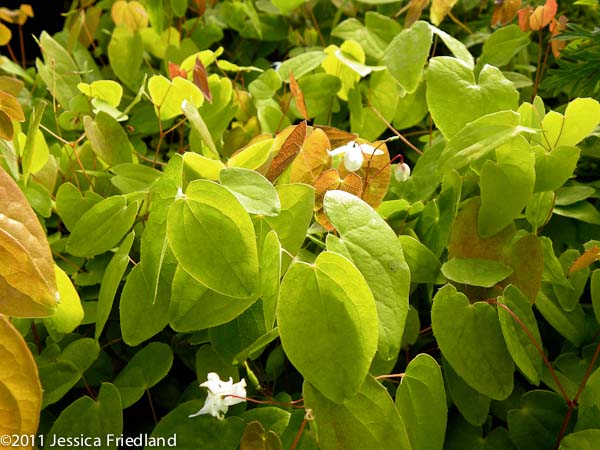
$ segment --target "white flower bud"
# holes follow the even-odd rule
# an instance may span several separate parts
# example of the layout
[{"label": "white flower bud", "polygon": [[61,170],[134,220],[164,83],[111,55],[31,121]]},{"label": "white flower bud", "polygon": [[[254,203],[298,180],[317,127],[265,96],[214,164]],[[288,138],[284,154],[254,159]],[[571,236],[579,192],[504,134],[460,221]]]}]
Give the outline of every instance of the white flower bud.
[{"label": "white flower bud", "polygon": [[394,175],[395,179],[399,182],[403,182],[407,180],[410,177],[411,171],[410,167],[405,163],[399,163],[401,164],[397,164],[394,170]]}]

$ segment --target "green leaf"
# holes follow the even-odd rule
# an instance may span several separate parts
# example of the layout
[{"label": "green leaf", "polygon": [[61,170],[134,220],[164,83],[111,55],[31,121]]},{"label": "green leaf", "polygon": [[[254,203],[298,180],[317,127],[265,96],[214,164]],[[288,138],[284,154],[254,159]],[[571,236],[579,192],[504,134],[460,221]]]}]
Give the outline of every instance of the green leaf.
[{"label": "green leaf", "polygon": [[432,357],[426,354],[420,354],[410,362],[406,369],[401,383],[396,392],[395,403],[406,427],[412,450],[442,450],[445,436],[448,410],[446,403],[446,395],[440,367]]},{"label": "green leaf", "polygon": [[[196,131],[201,130],[200,135],[203,139],[212,139],[207,131],[202,129],[202,120],[199,114],[194,114],[193,110],[200,107],[204,100],[203,95],[199,88],[190,81],[181,77],[176,77],[171,81],[161,75],[153,75],[148,82],[148,91],[156,112],[160,120],[168,120],[184,113],[192,123]],[[208,142],[207,144],[211,150],[215,147],[213,142],[212,148]]]},{"label": "green leaf", "polygon": [[[445,381],[450,396],[455,406],[469,424],[475,426],[479,426],[485,423],[488,418],[490,409],[491,399],[472,388],[454,371],[446,359],[442,360]],[[448,432],[452,431],[449,427]]]},{"label": "green leaf", "polygon": [[213,372],[218,373],[222,379],[226,380],[230,377],[237,383],[240,379],[238,369],[232,365],[224,361],[214,350],[211,345],[206,344],[199,347],[195,356],[195,370],[197,379],[200,383],[206,381],[208,373]]},{"label": "green leaf", "polygon": [[542,358],[532,341],[529,335],[533,337],[541,348],[542,342],[536,320],[529,300],[516,286],[510,285],[504,290],[503,296],[498,301],[508,307],[528,330],[528,333],[524,330],[512,315],[502,306],[498,305],[498,312],[501,329],[509,352],[517,367],[532,384],[539,385],[543,364]]},{"label": "green leaf", "polygon": [[131,144],[124,130],[116,120],[106,113],[101,111],[96,116],[95,120],[88,116],[83,117],[84,128],[93,150],[96,155],[109,165],[114,165],[131,162],[133,149]]},{"label": "green leaf", "polygon": [[137,201],[128,205],[125,196],[113,196],[99,202],[83,214],[74,227],[67,241],[66,249],[71,255],[78,256],[91,257],[105,252],[117,245],[133,224],[137,214],[138,206]]},{"label": "green leaf", "polygon": [[306,0],[272,0],[272,2],[282,13],[287,15],[293,10],[304,4]]},{"label": "green leaf", "polygon": [[[209,130],[198,110],[194,105],[186,100],[183,100],[181,104],[181,109],[192,126],[192,129],[199,135],[215,157],[218,159],[219,155]],[[161,117],[162,115],[162,107],[161,109]]]},{"label": "green leaf", "polygon": [[269,138],[252,143],[237,152],[228,160],[227,165],[230,167],[239,167],[252,170],[256,170],[264,166],[269,160],[272,155],[274,139]]},{"label": "green leaf", "polygon": [[172,296],[169,306],[169,323],[174,330],[180,332],[186,332],[205,329],[224,324],[234,319],[241,314],[256,301],[256,298],[241,299],[227,296],[216,292],[199,283],[180,266],[178,266],[172,281]]},{"label": "green leaf", "polygon": [[118,82],[111,80],[98,80],[91,83],[92,84],[84,83],[78,83],[77,88],[89,98],[96,98],[115,108],[119,107],[123,93],[123,87]]},{"label": "green leaf", "polygon": [[500,111],[479,117],[452,136],[442,153],[438,162],[438,175],[453,169],[458,170],[480,158],[484,157],[492,150],[500,146],[513,138],[521,131],[518,114],[512,111]]},{"label": "green leaf", "polygon": [[342,403],[357,393],[365,379],[377,346],[377,313],[373,296],[361,273],[345,258],[335,253],[323,252],[317,258],[314,265],[296,261],[290,268],[281,283],[277,316],[281,340],[286,355],[308,382],[315,384],[324,395],[337,403]]},{"label": "green leaf", "polygon": [[255,358],[261,354],[255,355],[239,355],[248,349],[267,332],[264,317],[261,301],[258,301],[232,320],[224,324],[210,329],[209,334],[210,341],[214,349],[217,353],[225,362],[236,364],[242,362],[237,359],[238,355]]},{"label": "green leaf", "polygon": [[598,323],[600,323],[600,269],[595,269],[592,273],[590,280],[591,301],[592,303],[595,316]]},{"label": "green leaf", "polygon": [[[119,392],[112,383],[102,383],[98,396],[95,400],[88,396],[83,396],[76,400],[65,409],[61,413],[46,436],[46,446],[52,446],[55,439],[64,439],[64,442],[81,442],[81,448],[89,446],[103,450],[114,450],[118,448],[116,439],[123,434],[123,417]],[[60,446],[60,442],[54,445]]]},{"label": "green leaf", "polygon": [[261,292],[266,328],[271,329],[274,325],[276,317],[276,311],[282,272],[282,248],[276,232],[272,230],[267,233],[264,240],[260,263],[260,278]]},{"label": "green leaf", "polygon": [[55,264],[56,281],[58,291],[60,295],[60,302],[55,312],[52,316],[42,319],[49,334],[55,342],[59,342],[63,335],[70,333],[75,330],[76,327],[80,325],[84,317],[84,313],[79,295],[68,275]]},{"label": "green leaf", "polygon": [[[143,262],[135,266],[130,273],[123,289],[120,300],[120,322],[123,341],[131,347],[138,345],[161,331],[168,324],[168,312],[171,287],[164,279],[165,274],[161,272],[159,280],[150,281],[146,279],[142,267]],[[154,285],[158,286],[155,293]]]},{"label": "green leaf", "polygon": [[528,45],[530,41],[529,33],[522,32],[518,25],[512,24],[498,29],[491,34],[484,42],[481,55],[477,62],[477,67],[481,68],[488,64],[498,67],[504,66],[510,62],[513,57]]},{"label": "green leaf", "polygon": [[600,441],[600,430],[596,429],[590,429],[570,434],[564,437],[558,450],[594,450]]},{"label": "green leaf", "polygon": [[240,447],[249,450],[282,450],[282,444],[278,435],[272,431],[267,431],[259,421],[250,421],[246,427],[240,443]]},{"label": "green leaf", "polygon": [[298,80],[307,74],[318,68],[327,56],[323,51],[307,51],[309,52],[302,53],[287,60],[282,63],[277,70],[281,79],[286,82],[289,82],[290,72],[294,74],[294,77]]},{"label": "green leaf", "polygon": [[517,109],[518,93],[511,82],[504,77],[498,68],[491,66],[484,67],[476,80],[471,68],[463,62],[457,59],[449,57],[434,57],[429,62],[429,67],[427,71],[427,100],[433,119],[438,127],[447,138],[451,138],[469,123],[483,116],[499,111]]},{"label": "green leaf", "polygon": [[[266,217],[265,220],[270,227],[276,231],[282,246],[286,251],[295,256],[300,249],[304,241],[309,226],[313,216],[314,204],[315,200],[314,189],[310,186],[303,184],[283,184],[276,187],[281,203],[281,211],[278,216]],[[288,265],[291,258],[287,255],[283,256],[287,259],[282,268],[283,271]]]},{"label": "green leaf", "polygon": [[82,193],[71,183],[63,183],[59,188],[56,194],[56,209],[62,221],[68,230],[72,231],[78,221],[86,212],[103,199],[100,195],[92,191]]},{"label": "green leaf", "polygon": [[129,254],[136,234],[133,231],[127,235],[107,266],[101,281],[96,316],[95,339],[98,340],[101,334],[111,312],[116,293],[129,262]]},{"label": "green leaf", "polygon": [[[597,428],[598,419],[600,418],[600,369],[596,369],[588,379],[582,392],[578,402],[578,418],[575,430],[578,431],[586,429]],[[590,367],[590,361],[586,361],[585,367]],[[582,381],[578,380],[580,385]]]},{"label": "green leaf", "polygon": [[[439,259],[424,245],[416,239],[407,235],[400,235],[398,238],[401,244],[405,258],[410,270],[410,279],[412,283],[440,283],[440,273],[441,265]],[[441,282],[443,283],[443,277]]]},{"label": "green leaf", "polygon": [[456,258],[452,258],[442,265],[441,270],[444,276],[457,283],[466,284],[473,286],[492,287],[512,274],[513,270],[509,267],[497,261],[486,259],[468,258],[470,259]]},{"label": "green leaf", "polygon": [[192,181],[199,178],[202,178],[210,180],[218,180],[221,170],[227,166],[219,159],[212,159],[196,153],[190,152],[185,152],[183,156],[184,167],[183,168],[183,174],[186,181]]},{"label": "green leaf", "polygon": [[483,302],[470,303],[465,295],[456,291],[452,285],[446,285],[435,295],[431,314],[433,331],[443,356],[447,359],[451,366],[466,383],[479,392],[493,399],[501,400],[509,396],[513,389],[513,379],[514,365],[506,347],[498,321],[497,313],[493,307]]},{"label": "green leaf", "polygon": [[383,57],[383,61],[392,75],[404,90],[409,94],[415,92],[422,78],[423,70],[428,58],[433,37],[433,32],[429,25],[425,22],[421,21],[417,21],[409,28],[402,31],[393,39],[385,50]]},{"label": "green leaf", "polygon": [[[194,400],[179,405],[162,418],[149,438],[158,438],[171,439],[170,444],[162,448],[175,447],[179,450],[232,450],[238,448],[245,425],[240,417],[233,417],[222,420],[217,420],[211,416],[204,415],[192,418],[188,418],[202,407],[203,401]],[[145,449],[149,450],[156,447],[145,446]],[[175,442],[173,440],[176,435]]]},{"label": "green leaf", "polygon": [[386,52],[386,42],[355,18],[349,18],[340,23],[331,31],[331,35],[339,38],[343,40],[353,40],[359,43],[365,52],[366,55],[377,61],[383,57]]},{"label": "green leaf", "polygon": [[464,63],[468,67],[472,69],[474,66],[474,59],[473,57],[465,45],[460,41],[449,34],[440,29],[435,26],[430,24],[430,28],[432,29],[433,33],[437,35],[456,58]]},{"label": "green leaf", "polygon": [[232,167],[224,169],[220,173],[220,180],[222,185],[232,192],[245,209],[252,214],[259,214],[267,216],[277,216],[281,211],[281,204],[277,192],[271,183],[264,176],[253,170]]},{"label": "green leaf", "polygon": [[541,290],[538,294],[535,305],[538,310],[554,329],[576,346],[580,346],[584,342],[586,335],[586,317],[581,305],[577,305],[572,311],[565,311],[560,304],[551,288],[543,285]]},{"label": "green leaf", "polygon": [[49,150],[42,133],[38,130],[47,102],[41,101],[33,110],[29,124],[25,144],[22,153],[22,164],[23,176],[26,182],[30,173],[34,173],[41,169],[47,162],[49,155]]},{"label": "green leaf", "polygon": [[478,216],[478,232],[483,237],[493,236],[514,221],[520,214],[532,195],[535,181],[535,172],[534,168],[535,160],[534,154],[526,140],[520,135],[496,149],[496,162],[490,160],[486,161],[482,168],[480,178],[481,206]]},{"label": "green leaf", "polygon": [[148,166],[139,164],[129,163],[124,163],[112,167],[112,171],[116,174],[111,179],[111,183],[119,189],[124,194],[128,194],[136,192],[148,192],[153,183],[161,176],[161,172]]},{"label": "green leaf", "polygon": [[204,180],[194,180],[187,188],[185,197],[176,200],[170,208],[167,221],[167,234],[170,246],[179,263],[195,279],[209,288],[224,295],[239,298],[251,298],[257,294],[259,270],[254,228],[248,214],[233,194],[225,188],[213,182]]},{"label": "green leaf", "polygon": [[356,394],[348,399],[342,405],[333,402],[325,396],[310,383],[305,381],[303,390],[305,405],[313,411],[317,428],[319,447],[325,450],[354,449],[403,450],[410,450],[411,446],[404,423],[386,389],[372,377],[368,376]]},{"label": "green leaf", "polygon": [[[59,400],[74,387],[76,383],[80,380],[84,373],[98,357],[100,349],[98,343],[90,338],[82,338],[74,341],[67,345],[60,354],[50,359],[39,359],[37,363],[43,390],[43,399],[42,408],[54,403]],[[52,350],[49,346],[46,351]],[[45,356],[43,352],[40,358]]]},{"label": "green leaf", "polygon": [[546,450],[554,447],[567,410],[566,403],[560,395],[549,391],[542,391],[534,390],[526,393],[521,400],[521,408],[508,411],[508,422],[511,439],[519,449],[536,450]]},{"label": "green leaf", "polygon": [[132,91],[136,92],[142,80],[142,74],[140,70],[143,60],[143,42],[140,33],[132,30],[125,25],[120,25],[115,27],[111,34],[111,39],[108,45],[108,57],[110,62],[110,66],[119,80],[123,82]]},{"label": "green leaf", "polygon": [[[567,311],[572,311],[579,302],[585,288],[589,274],[589,266],[568,275],[569,287],[558,285],[553,286],[553,290],[562,307]],[[564,273],[568,273],[569,269],[580,256],[579,251],[572,249],[568,249],[560,255],[559,259]]]},{"label": "green leaf", "polygon": [[553,191],[557,189],[561,186],[572,176],[578,162],[581,150],[579,148],[571,146],[563,146],[556,148],[549,153],[541,146],[533,147],[535,155],[535,171],[536,175],[534,192]]},{"label": "green leaf", "polygon": [[556,196],[555,205],[562,206],[566,205],[570,205],[587,199],[594,196],[595,190],[592,186],[582,185],[576,185],[572,186],[566,186],[559,188],[556,192]]},{"label": "green leaf", "polygon": [[173,363],[173,354],[170,346],[160,342],[152,342],[140,350],[128,361],[127,365],[117,376],[114,380],[114,385],[119,391],[121,398],[122,407],[127,408],[137,402],[144,394],[149,389],[155,385],[167,375]]},{"label": "green leaf", "polygon": [[335,239],[332,234],[328,236],[327,245],[328,249],[342,254],[350,259],[364,277],[374,297],[377,310],[379,333],[378,351],[384,360],[390,360],[398,354],[408,310],[408,297],[410,285],[410,272],[403,255],[402,245],[398,240],[395,233],[376,211],[358,197],[343,191],[327,191],[323,201],[325,213],[330,221],[339,233],[340,239]]},{"label": "green leaf", "polygon": [[600,225],[600,213],[594,205],[587,201],[582,201],[571,205],[565,206],[556,206],[553,210],[555,214],[574,219],[594,225]]},{"label": "green leaf", "polygon": [[552,149],[562,146],[575,146],[592,132],[600,122],[600,103],[596,100],[589,98],[579,98],[570,102],[567,106],[564,116],[554,112],[548,113],[542,121],[543,136],[542,141]]}]

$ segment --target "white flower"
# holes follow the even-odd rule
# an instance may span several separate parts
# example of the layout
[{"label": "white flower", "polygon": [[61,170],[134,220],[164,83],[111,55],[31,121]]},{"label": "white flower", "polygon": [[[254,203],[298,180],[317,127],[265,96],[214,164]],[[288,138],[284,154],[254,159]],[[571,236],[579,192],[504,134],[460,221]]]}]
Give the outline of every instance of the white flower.
[{"label": "white flower", "polygon": [[395,179],[399,182],[403,182],[406,181],[410,177],[411,171],[410,167],[405,163],[401,163],[396,165],[395,169],[394,170],[394,175]]},{"label": "white flower", "polygon": [[217,373],[212,372],[207,374],[207,381],[199,385],[208,389],[208,393],[203,408],[188,417],[193,417],[205,414],[209,414],[222,420],[230,405],[231,406],[246,401],[246,383],[244,379],[237,383],[233,383],[231,376],[228,381],[222,381]]},{"label": "white flower", "polygon": [[363,153],[367,155],[382,155],[384,152],[368,144],[359,144],[354,141],[350,141],[350,142],[327,153],[331,156],[335,156],[343,153],[343,159],[345,168],[350,172],[353,172],[357,170],[362,166],[364,159]]}]

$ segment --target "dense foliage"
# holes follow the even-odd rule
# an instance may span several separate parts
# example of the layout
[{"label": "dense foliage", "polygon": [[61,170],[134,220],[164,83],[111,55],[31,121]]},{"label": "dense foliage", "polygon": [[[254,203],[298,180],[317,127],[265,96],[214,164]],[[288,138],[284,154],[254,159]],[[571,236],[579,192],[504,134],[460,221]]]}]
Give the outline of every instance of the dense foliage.
[{"label": "dense foliage", "polygon": [[49,447],[59,437],[79,448],[140,446],[185,449],[494,449],[498,450],[591,449],[600,441],[600,123],[597,2],[438,0],[360,0],[225,0],[74,0],[61,32],[37,36],[41,56],[28,63],[22,28],[36,8],[0,9],[0,302],[0,445]]}]

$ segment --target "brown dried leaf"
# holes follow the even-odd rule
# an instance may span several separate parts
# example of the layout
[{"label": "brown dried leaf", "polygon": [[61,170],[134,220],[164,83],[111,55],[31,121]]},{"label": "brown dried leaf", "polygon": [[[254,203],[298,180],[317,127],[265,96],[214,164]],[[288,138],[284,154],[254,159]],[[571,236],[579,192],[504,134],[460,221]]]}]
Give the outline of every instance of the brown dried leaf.
[{"label": "brown dried leaf", "polygon": [[208,82],[208,76],[206,68],[198,57],[196,57],[195,64],[193,70],[193,83],[200,89],[203,94],[204,98],[210,103],[212,103],[212,94]]},{"label": "brown dried leaf", "polygon": [[291,163],[300,150],[306,137],[307,127],[307,122],[303,121],[297,125],[291,126],[280,132],[276,138],[276,140],[287,135],[279,151],[275,157],[266,175],[267,178],[271,181],[276,180]]},{"label": "brown dried leaf", "polygon": [[11,141],[13,138],[14,130],[12,122],[8,115],[2,111],[0,111],[0,138]]},{"label": "brown dried leaf", "polygon": [[37,218],[20,189],[8,174],[0,167],[0,313],[15,317],[44,317],[52,314],[57,304],[57,290],[53,258],[44,232]]},{"label": "brown dried leaf", "polygon": [[409,27],[422,16],[422,11],[426,8],[429,3],[429,0],[411,0],[408,6],[407,14],[406,14],[404,26],[405,28]]},{"label": "brown dried leaf", "polygon": [[316,127],[307,137],[304,142],[300,151],[294,160],[291,165],[290,181],[293,183],[304,183],[313,185],[315,181],[322,172],[331,167],[331,158],[328,153],[330,146],[329,140],[325,132]]},{"label": "brown dried leaf", "polygon": [[588,267],[596,261],[600,260],[600,246],[594,246],[587,250],[575,260],[567,272],[567,276],[569,276],[573,273],[584,269]]},{"label": "brown dried leaf", "polygon": [[314,127],[321,129],[327,136],[333,149],[342,146],[351,141],[357,139],[358,135],[354,133],[352,133],[333,127],[318,125]]},{"label": "brown dried leaf", "polygon": [[305,120],[309,120],[308,112],[305,103],[304,99],[304,95],[295,78],[291,70],[290,72],[290,88],[291,92],[296,104],[296,106],[302,115]]},{"label": "brown dried leaf", "polygon": [[512,283],[518,287],[529,300],[533,304],[541,287],[542,277],[544,265],[544,254],[542,245],[538,237],[533,234],[528,234],[512,245],[510,257],[506,259],[502,262],[512,267],[514,271],[507,281],[501,284],[505,286]]}]

